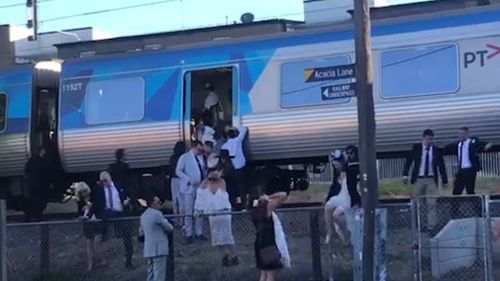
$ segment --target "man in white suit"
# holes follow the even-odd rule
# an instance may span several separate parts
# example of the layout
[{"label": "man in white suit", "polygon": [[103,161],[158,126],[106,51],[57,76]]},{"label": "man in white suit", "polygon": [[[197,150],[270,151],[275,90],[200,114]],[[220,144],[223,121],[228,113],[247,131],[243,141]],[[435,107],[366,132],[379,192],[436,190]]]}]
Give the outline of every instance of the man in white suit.
[{"label": "man in white suit", "polygon": [[[193,218],[194,204],[196,195],[196,191],[205,176],[205,171],[206,169],[202,155],[203,149],[202,143],[196,140],[191,142],[191,149],[179,158],[176,169],[176,174],[180,179],[181,181],[179,193],[180,197],[179,204],[184,211],[185,216],[184,225],[184,229],[188,244],[193,243]],[[200,217],[194,217],[195,231],[195,235],[198,240],[205,240],[207,239],[203,236],[202,221]]]},{"label": "man in white suit", "polygon": [[167,221],[159,210],[161,203],[158,197],[149,196],[147,200],[147,208],[140,218],[139,236],[144,238],[144,256],[147,260],[147,281],[166,281],[167,259],[169,250],[168,233],[173,231],[173,226]]}]

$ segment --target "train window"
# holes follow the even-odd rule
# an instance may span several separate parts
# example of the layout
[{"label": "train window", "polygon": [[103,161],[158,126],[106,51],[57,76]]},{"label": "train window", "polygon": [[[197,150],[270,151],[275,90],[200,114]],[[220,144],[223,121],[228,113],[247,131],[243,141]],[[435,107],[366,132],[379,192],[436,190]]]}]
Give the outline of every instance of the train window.
[{"label": "train window", "polygon": [[4,132],[6,128],[7,118],[7,95],[4,93],[0,93],[0,133]]},{"label": "train window", "polygon": [[88,84],[86,88],[86,124],[93,125],[114,123],[138,121],[143,119],[145,112],[145,80],[141,77],[98,81],[93,81]]},{"label": "train window", "polygon": [[387,51],[383,52],[381,59],[382,75],[382,98],[392,98],[409,97],[438,94],[447,94],[456,92],[459,88],[459,74],[458,49],[455,44],[441,44],[443,45],[424,46],[413,48]]},{"label": "train window", "polygon": [[341,56],[318,59],[313,59],[305,61],[283,63],[281,66],[281,107],[293,107],[308,106],[330,104],[335,104],[348,102],[351,98],[330,98],[324,95],[324,91],[325,87],[348,83],[351,81],[345,79],[332,81],[330,80],[315,81],[307,78],[307,72],[312,69],[319,68],[326,68],[334,66],[349,64],[350,60],[347,55]]}]

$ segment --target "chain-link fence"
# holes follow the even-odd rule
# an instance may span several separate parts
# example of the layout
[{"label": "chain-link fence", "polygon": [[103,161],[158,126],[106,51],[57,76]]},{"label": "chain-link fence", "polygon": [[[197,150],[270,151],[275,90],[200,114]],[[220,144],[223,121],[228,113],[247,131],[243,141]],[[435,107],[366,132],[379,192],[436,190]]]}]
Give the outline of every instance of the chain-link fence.
[{"label": "chain-link fence", "polygon": [[420,276],[421,280],[429,280],[456,281],[465,280],[470,281],[489,280],[488,255],[490,251],[488,239],[488,223],[486,212],[484,196],[466,196],[442,197],[425,196],[416,201],[418,230],[419,260]]},{"label": "chain-link fence", "polygon": [[[387,211],[387,235],[385,247],[385,263],[388,279],[392,281],[421,280],[500,280],[500,202],[479,196],[461,196],[457,197],[425,197],[405,204],[383,204],[378,207]],[[107,222],[73,221],[20,224],[8,224],[7,231],[8,280],[143,280],[146,276],[146,263],[142,255],[142,245],[138,240],[138,218],[127,218]],[[330,247],[324,244],[325,234],[323,211],[322,207],[282,209],[278,213],[285,233],[293,267],[280,271],[280,280],[353,280],[354,253],[352,246],[347,246],[335,235]],[[203,218],[204,234],[209,240],[197,240],[188,244],[180,228],[176,228],[171,237],[169,263],[169,280],[187,281],[234,280],[258,280],[259,273],[255,266],[255,254],[254,249],[255,231],[248,212],[232,213],[232,230],[235,242],[235,252],[239,259],[239,265],[224,265],[222,252],[211,245],[208,218]],[[96,259],[92,270],[87,271],[88,248],[95,244],[95,255],[105,259]],[[126,268],[127,256],[131,259],[136,268]],[[179,217],[168,216],[172,222],[180,221]]]}]

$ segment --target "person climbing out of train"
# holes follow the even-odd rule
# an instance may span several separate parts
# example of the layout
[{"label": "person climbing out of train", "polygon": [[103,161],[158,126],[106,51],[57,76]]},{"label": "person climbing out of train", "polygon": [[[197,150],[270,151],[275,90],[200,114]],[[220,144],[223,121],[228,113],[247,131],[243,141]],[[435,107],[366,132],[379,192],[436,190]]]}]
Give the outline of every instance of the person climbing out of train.
[{"label": "person climbing out of train", "polygon": [[246,189],[245,174],[246,160],[243,149],[243,143],[248,131],[248,127],[241,127],[239,130],[233,127],[230,127],[227,132],[227,139],[226,143],[222,147],[222,149],[228,150],[231,157],[233,157],[231,160],[235,169],[234,173],[236,189],[236,209],[240,210],[244,207],[243,205],[247,202],[246,198],[247,188]]},{"label": "person climbing out of train", "polygon": [[328,199],[324,207],[324,216],[326,232],[325,244],[329,244],[331,240],[333,229],[335,230],[345,245],[351,245],[351,230],[350,230],[353,217],[353,213],[351,209],[351,198],[349,194],[347,183],[347,168],[348,158],[346,154],[339,150],[334,150],[330,156],[330,161],[335,168],[336,176],[336,182],[333,184],[332,197]]},{"label": "person climbing out of train", "polygon": [[224,109],[222,105],[218,95],[215,91],[215,86],[210,83],[206,83],[205,88],[208,92],[204,102],[204,107],[202,112],[210,112],[209,117],[211,121],[211,124],[215,127],[223,121],[224,121]]},{"label": "person climbing out of train", "polygon": [[28,194],[27,206],[25,212],[26,216],[25,220],[28,222],[35,221],[41,221],[43,217],[43,213],[47,205],[49,199],[51,170],[49,161],[46,158],[46,149],[43,147],[39,147],[36,151],[29,159],[25,166],[25,172],[27,179],[29,195]]}]

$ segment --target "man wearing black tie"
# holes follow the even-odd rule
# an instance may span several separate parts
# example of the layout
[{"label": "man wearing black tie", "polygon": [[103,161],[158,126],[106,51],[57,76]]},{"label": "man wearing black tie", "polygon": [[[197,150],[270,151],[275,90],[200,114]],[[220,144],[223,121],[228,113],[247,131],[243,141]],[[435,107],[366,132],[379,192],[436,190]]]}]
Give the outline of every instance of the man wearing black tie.
[{"label": "man wearing black tie", "polygon": [[[196,197],[196,192],[204,178],[206,169],[204,162],[203,155],[202,155],[204,151],[201,142],[196,140],[191,142],[191,149],[179,158],[176,169],[176,174],[180,179],[179,202],[180,208],[183,210],[185,215],[184,228],[188,244],[193,243],[193,217],[194,205]],[[207,239],[203,236],[202,221],[200,217],[194,217],[195,234],[197,239],[201,241]]]},{"label": "man wearing black tie", "polygon": [[459,141],[453,143],[446,146],[445,150],[448,154],[457,155],[458,159],[458,171],[455,177],[455,182],[453,192],[454,195],[462,195],[465,188],[467,194],[475,194],[475,189],[476,173],[482,169],[480,160],[478,153],[489,150],[491,147],[491,143],[482,142],[477,138],[470,136],[468,127],[461,127],[458,133],[459,137]]},{"label": "man wearing black tie", "polygon": [[[414,185],[412,193],[412,198],[417,198],[423,195],[435,196],[439,196],[438,181],[438,174],[440,174],[443,186],[444,188],[447,184],[448,180],[442,153],[433,143],[434,132],[427,128],[423,133],[422,143],[414,144],[406,160],[403,173],[403,177],[405,184],[408,182],[408,178],[410,166],[413,164],[413,168],[410,179],[410,183]],[[436,226],[436,197],[426,199],[428,209],[427,214],[427,219],[428,227],[432,229]]]}]

